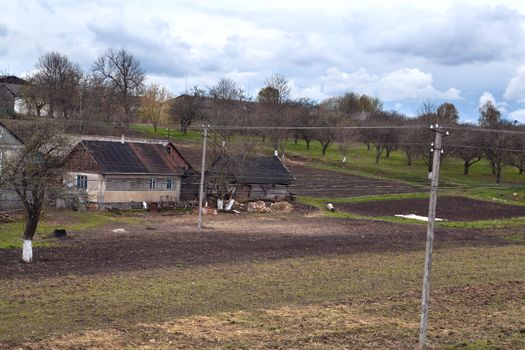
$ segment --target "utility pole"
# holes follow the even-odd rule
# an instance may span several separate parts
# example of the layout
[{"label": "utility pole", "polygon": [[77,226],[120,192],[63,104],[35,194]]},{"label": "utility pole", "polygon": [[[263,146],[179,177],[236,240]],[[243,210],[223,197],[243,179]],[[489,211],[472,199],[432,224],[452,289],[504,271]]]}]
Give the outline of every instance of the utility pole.
[{"label": "utility pole", "polygon": [[[432,171],[430,175],[431,182],[430,191],[429,210],[427,228],[427,233],[426,250],[423,282],[421,308],[421,317],[419,335],[419,345],[418,349],[422,350],[426,349],[427,341],[428,311],[430,292],[430,283],[432,263],[432,253],[434,237],[435,218],[437,199],[438,180],[440,164],[440,157],[443,152],[442,149],[442,142],[443,130],[436,124],[429,127],[435,134],[435,138],[434,142],[431,146],[431,151],[433,154]],[[449,135],[447,131],[445,135]]]},{"label": "utility pole", "polygon": [[203,144],[202,155],[201,176],[200,183],[199,198],[199,202],[198,225],[198,231],[200,234],[202,227],[202,214],[204,195],[204,187],[205,171],[205,167],[206,149],[208,130],[208,125],[203,125]]}]

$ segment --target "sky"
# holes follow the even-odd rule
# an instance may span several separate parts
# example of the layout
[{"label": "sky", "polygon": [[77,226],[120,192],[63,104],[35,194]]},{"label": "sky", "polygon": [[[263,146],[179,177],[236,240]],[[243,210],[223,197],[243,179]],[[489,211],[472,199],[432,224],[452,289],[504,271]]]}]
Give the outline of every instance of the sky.
[{"label": "sky", "polygon": [[362,1],[292,1],[182,0],[178,1],[50,0],[0,0],[0,72],[23,76],[33,70],[38,57],[49,51],[59,51],[88,72],[96,58],[109,48],[124,48],[137,57],[147,74],[147,81],[163,84],[177,95],[196,85],[203,88],[214,86],[221,78],[233,78],[250,96],[256,96],[268,76],[275,73],[285,76],[293,89],[293,96],[318,100],[351,92],[380,97],[386,109],[414,115],[423,102],[443,103],[450,102],[456,104],[462,121],[477,122],[479,105],[492,101],[507,119],[525,123],[525,1],[376,1],[372,0]]}]

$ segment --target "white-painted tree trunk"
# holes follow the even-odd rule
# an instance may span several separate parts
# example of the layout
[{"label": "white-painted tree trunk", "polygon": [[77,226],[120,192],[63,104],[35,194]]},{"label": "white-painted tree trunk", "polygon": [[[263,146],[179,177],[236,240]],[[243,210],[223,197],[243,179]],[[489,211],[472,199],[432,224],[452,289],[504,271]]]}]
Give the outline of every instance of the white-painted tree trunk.
[{"label": "white-painted tree trunk", "polygon": [[342,160],[343,163],[347,162],[346,161],[346,156],[344,156]]},{"label": "white-painted tree trunk", "polygon": [[33,262],[32,261],[33,257],[32,246],[32,241],[30,240],[24,240],[23,245],[22,260],[27,263]]}]

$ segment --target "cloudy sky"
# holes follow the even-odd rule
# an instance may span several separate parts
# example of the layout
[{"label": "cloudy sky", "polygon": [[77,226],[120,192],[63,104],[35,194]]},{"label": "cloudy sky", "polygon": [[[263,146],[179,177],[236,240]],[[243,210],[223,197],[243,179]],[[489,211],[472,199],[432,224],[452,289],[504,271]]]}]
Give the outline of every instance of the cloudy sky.
[{"label": "cloudy sky", "polygon": [[296,97],[308,97],[317,100],[351,91],[376,96],[382,99],[387,108],[413,115],[422,101],[453,102],[460,110],[462,121],[477,121],[479,104],[491,99],[508,119],[525,122],[525,1],[424,1],[287,1],[279,0],[251,1],[217,0],[143,1],[83,0],[25,1],[0,0],[0,71],[22,76],[33,69],[39,56],[50,50],[60,51],[88,71],[93,61],[108,48],[125,48],[137,57],[148,74],[148,80],[161,83],[177,94],[184,92],[187,86],[211,87],[222,77],[232,78],[254,97],[270,73],[278,73],[288,77]]}]

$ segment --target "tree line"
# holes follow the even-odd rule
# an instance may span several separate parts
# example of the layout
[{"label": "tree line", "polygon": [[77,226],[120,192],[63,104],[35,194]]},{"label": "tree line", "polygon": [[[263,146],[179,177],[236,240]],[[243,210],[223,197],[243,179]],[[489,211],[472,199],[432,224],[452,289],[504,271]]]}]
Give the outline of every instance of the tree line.
[{"label": "tree line", "polygon": [[[256,136],[270,140],[274,148],[285,155],[288,139],[303,140],[307,149],[313,141],[320,142],[323,157],[329,147],[338,147],[342,162],[346,162],[350,144],[363,141],[374,152],[377,164],[384,157],[388,158],[394,149],[405,153],[407,166],[411,166],[414,159],[422,159],[429,165],[429,146],[433,136],[428,126],[435,123],[456,128],[445,140],[445,156],[455,156],[463,161],[463,175],[468,175],[470,166],[484,159],[488,160],[497,183],[501,182],[502,169],[506,166],[515,166],[522,175],[525,168],[524,136],[518,134],[500,133],[501,129],[523,131],[525,126],[502,119],[500,112],[490,101],[480,108],[478,125],[460,123],[458,111],[452,103],[444,103],[438,106],[428,102],[423,103],[413,118],[394,111],[386,111],[378,98],[351,92],[317,101],[306,98],[294,98],[290,84],[284,76],[275,74],[268,77],[256,97],[252,97],[231,79],[221,79],[213,86],[204,88],[197,86],[176,97],[166,88],[158,84],[145,84],[146,73],[136,58],[126,50],[108,49],[93,62],[89,71],[85,72],[65,55],[58,52],[48,52],[39,58],[32,73],[27,77],[28,83],[23,92],[22,106],[25,114],[74,121],[78,132],[88,132],[96,122],[117,124],[126,130],[131,122],[143,122],[151,124],[157,133],[158,125],[166,123],[179,125],[180,130],[186,133],[191,126],[197,123],[206,123],[217,127],[216,133],[224,141],[235,135]],[[247,127],[275,127],[275,129],[251,129]],[[360,129],[350,129],[345,127],[373,127]],[[234,129],[239,126],[248,128]]]}]

